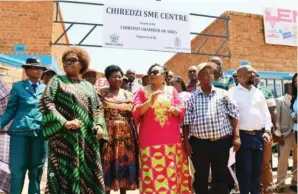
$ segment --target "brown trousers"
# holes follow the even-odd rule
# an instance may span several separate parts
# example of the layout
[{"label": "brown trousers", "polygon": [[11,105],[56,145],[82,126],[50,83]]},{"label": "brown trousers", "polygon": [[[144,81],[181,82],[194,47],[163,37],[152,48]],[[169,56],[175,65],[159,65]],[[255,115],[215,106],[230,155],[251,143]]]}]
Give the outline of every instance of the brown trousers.
[{"label": "brown trousers", "polygon": [[270,162],[272,158],[272,142],[268,143],[269,144],[264,143],[263,160],[261,175],[261,179],[262,187],[264,192],[262,193],[269,194],[273,194],[273,192],[266,192],[267,188],[273,185],[273,177],[271,164]]}]

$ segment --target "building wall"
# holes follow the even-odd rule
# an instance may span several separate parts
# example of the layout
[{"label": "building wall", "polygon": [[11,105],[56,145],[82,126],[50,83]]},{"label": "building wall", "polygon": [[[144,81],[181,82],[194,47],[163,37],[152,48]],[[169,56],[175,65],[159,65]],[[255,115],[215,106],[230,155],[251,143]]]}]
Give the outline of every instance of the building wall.
[{"label": "building wall", "polygon": [[[175,75],[182,76],[184,80],[188,80],[187,75],[188,67],[193,65],[197,65],[210,59],[210,56],[203,55],[189,54],[176,54],[164,64],[169,70],[173,71]],[[219,19],[213,21],[208,27],[201,32],[207,34],[207,33],[211,34],[220,35],[226,35],[226,23],[224,19]],[[215,37],[209,37],[204,46],[200,50],[201,53],[215,53],[224,40],[223,38]],[[191,48],[193,53],[198,51],[204,40],[205,40],[206,36],[196,36],[191,42]],[[217,54],[228,54],[229,49],[228,44],[229,46],[229,41],[227,41],[220,50]],[[225,57],[224,61],[227,66],[225,66],[226,70],[230,68],[229,61],[230,63],[230,59],[226,58]]]},{"label": "building wall", "polygon": [[21,80],[22,78],[22,68],[13,67],[6,64],[0,62],[0,71],[2,80],[4,81],[10,89],[13,83]]},{"label": "building wall", "polygon": [[232,54],[231,63],[231,68],[237,68],[239,65],[241,60],[247,60],[251,62],[252,66],[258,70],[267,71],[292,72],[296,72],[297,64],[297,47],[286,46],[280,45],[274,45],[266,44],[265,41],[264,33],[263,16],[259,15],[243,13],[228,12],[224,14],[227,15],[231,18],[230,27],[230,35],[229,48]]},{"label": "building wall", "polygon": [[[63,46],[51,46],[49,42],[56,40],[62,33],[65,26],[62,24],[54,24],[53,22],[56,10],[56,5],[51,1],[0,1],[0,18],[1,22],[0,29],[0,53],[7,54],[18,54],[14,52],[14,46],[17,44],[26,44],[26,51],[19,54],[44,55],[53,55],[58,63],[60,61],[62,54],[67,47]],[[9,84],[19,80],[19,78],[26,79],[26,76],[22,69],[13,67],[6,64],[9,71],[7,72],[16,72],[14,73],[9,73],[1,78]],[[68,43],[68,39],[66,35],[59,41],[62,43]],[[61,12],[58,19],[63,20]],[[59,63],[60,66],[63,64]]]},{"label": "building wall", "polygon": [[26,44],[26,54],[51,54],[51,48],[49,42],[52,36],[52,29],[53,7],[53,2],[49,1],[39,2],[41,1],[0,1],[0,17],[1,21],[0,30],[0,53],[14,53],[14,44]]},{"label": "building wall", "polygon": [[[224,67],[223,65],[224,72],[225,70],[238,68],[242,60],[248,60],[258,71],[264,71],[295,72],[297,67],[297,47],[274,45],[265,44],[263,25],[263,17],[260,15],[236,12],[226,12],[221,15],[230,17],[229,26],[229,39],[225,44],[219,53],[220,54],[226,54],[231,53],[231,58],[223,58]],[[171,70],[177,75],[182,76],[184,80],[188,80],[187,75],[187,71],[188,67],[195,64],[196,65],[202,62],[209,60],[210,56],[195,55],[187,54],[176,54],[164,64],[166,67]],[[209,25],[202,33],[209,33],[221,35],[225,35],[225,25],[224,20],[217,19]],[[214,53],[224,39],[218,38],[209,38],[201,52],[210,52]],[[191,41],[192,52],[196,51],[204,40],[204,37],[198,36]]]}]

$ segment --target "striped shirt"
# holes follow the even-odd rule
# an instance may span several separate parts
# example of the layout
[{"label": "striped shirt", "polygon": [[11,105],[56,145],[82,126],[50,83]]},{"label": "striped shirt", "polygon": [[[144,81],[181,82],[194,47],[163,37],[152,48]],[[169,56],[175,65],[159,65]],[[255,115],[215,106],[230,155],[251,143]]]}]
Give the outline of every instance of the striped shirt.
[{"label": "striped shirt", "polygon": [[217,80],[214,80],[213,83],[214,86],[218,88],[225,89],[223,90],[228,90],[236,85],[235,84],[233,77],[230,75],[226,74],[222,73],[224,74]]},{"label": "striped shirt", "polygon": [[190,136],[194,136],[200,139],[204,139],[215,140],[219,139],[227,135],[232,135],[232,126],[229,117],[230,116],[236,119],[240,118],[239,117],[239,110],[235,102],[232,101],[228,96],[227,91],[212,86],[211,92],[207,97],[199,86],[198,90],[192,93],[191,96],[186,103],[186,112],[184,120],[184,125],[189,125],[190,132]]}]

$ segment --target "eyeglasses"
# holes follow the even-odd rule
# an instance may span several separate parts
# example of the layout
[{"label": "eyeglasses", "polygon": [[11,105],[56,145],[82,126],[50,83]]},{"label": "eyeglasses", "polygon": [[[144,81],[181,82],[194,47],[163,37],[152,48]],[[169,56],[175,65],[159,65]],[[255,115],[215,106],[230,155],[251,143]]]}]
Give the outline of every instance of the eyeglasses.
[{"label": "eyeglasses", "polygon": [[66,58],[64,61],[64,63],[69,64],[73,64],[79,61],[80,60],[74,57],[70,58]]},{"label": "eyeglasses", "polygon": [[158,70],[154,70],[150,72],[149,73],[150,77],[152,74],[156,76],[157,75],[163,75],[164,73],[165,72],[161,72]]}]

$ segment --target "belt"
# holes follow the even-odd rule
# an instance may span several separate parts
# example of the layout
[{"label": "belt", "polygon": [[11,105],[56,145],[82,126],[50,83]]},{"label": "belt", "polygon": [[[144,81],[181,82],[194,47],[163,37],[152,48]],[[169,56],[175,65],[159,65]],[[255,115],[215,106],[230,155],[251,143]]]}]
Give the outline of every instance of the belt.
[{"label": "belt", "polygon": [[251,131],[243,130],[240,129],[240,131],[252,136],[257,135],[263,135],[264,131],[264,129],[259,130],[255,130]]},{"label": "belt", "polygon": [[193,138],[206,141],[210,142],[214,142],[220,140],[228,139],[229,138],[233,136],[229,134],[224,136],[223,136],[217,139],[201,139],[194,136],[190,136]]}]

